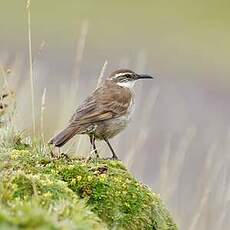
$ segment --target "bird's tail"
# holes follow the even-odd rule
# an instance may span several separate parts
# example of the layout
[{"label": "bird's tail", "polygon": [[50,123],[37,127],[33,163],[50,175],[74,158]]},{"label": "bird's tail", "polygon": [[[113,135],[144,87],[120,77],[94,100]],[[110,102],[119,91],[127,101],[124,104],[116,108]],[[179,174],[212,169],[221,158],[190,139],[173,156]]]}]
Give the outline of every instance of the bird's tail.
[{"label": "bird's tail", "polygon": [[62,146],[72,138],[77,132],[76,128],[72,127],[69,127],[65,128],[65,129],[61,131],[52,138],[52,139],[47,143],[55,145],[56,147],[60,147]]}]

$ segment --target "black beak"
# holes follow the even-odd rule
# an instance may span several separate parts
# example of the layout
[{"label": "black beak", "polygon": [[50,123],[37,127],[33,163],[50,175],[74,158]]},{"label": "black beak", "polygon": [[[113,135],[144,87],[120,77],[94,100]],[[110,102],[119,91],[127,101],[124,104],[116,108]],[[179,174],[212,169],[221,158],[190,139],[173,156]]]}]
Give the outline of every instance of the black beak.
[{"label": "black beak", "polygon": [[143,79],[154,79],[152,76],[144,74],[139,74],[136,76],[136,80]]}]

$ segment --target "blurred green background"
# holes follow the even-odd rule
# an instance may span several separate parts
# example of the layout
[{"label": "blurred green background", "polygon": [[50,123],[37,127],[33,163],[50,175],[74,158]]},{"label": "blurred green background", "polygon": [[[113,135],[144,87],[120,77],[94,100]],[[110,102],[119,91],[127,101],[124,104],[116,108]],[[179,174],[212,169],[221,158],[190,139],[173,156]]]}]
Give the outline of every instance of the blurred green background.
[{"label": "blurred green background", "polygon": [[[74,46],[79,32],[79,28],[84,20],[88,20],[89,26],[85,55],[89,55],[93,52],[97,59],[103,58],[112,59],[116,54],[116,58],[128,57],[132,55],[137,55],[138,51],[143,50],[148,52],[149,68],[166,75],[174,75],[184,77],[202,77],[215,78],[222,82],[228,78],[230,72],[229,68],[230,50],[230,29],[229,24],[230,20],[230,16],[229,12],[230,4],[228,0],[214,1],[210,0],[202,1],[94,1],[84,1],[70,0],[65,2],[61,1],[32,0],[31,3],[33,43],[33,47],[36,51],[42,41],[46,42],[49,48],[49,52],[53,52],[59,55],[65,50],[66,52]],[[11,0],[7,1],[1,0],[0,16],[1,36],[1,42],[0,47],[8,49],[18,47],[26,47],[27,20],[25,8],[26,3],[22,0],[15,1]]]},{"label": "blurred green background", "polygon": [[[139,72],[143,72],[157,76],[153,83],[141,83],[136,85],[137,97],[137,106],[133,121],[125,131],[112,141],[119,155],[133,173],[145,183],[152,187],[153,191],[159,192],[171,210],[182,229],[197,230],[228,229],[230,225],[228,218],[230,211],[228,204],[230,187],[230,160],[229,156],[230,146],[230,103],[230,13],[230,2],[226,0],[177,1],[107,1],[71,0],[67,1],[31,0],[31,22],[36,114],[38,134],[42,132],[47,140],[58,130],[64,127],[70,116],[79,103],[95,88],[103,64],[107,61],[105,76],[118,67],[127,67]],[[31,130],[31,100],[29,79],[27,17],[26,0],[0,0],[0,64],[5,70],[10,69],[9,80],[10,85],[16,92],[17,103],[16,124],[19,130]],[[87,138],[81,140],[77,137],[69,147],[73,153],[87,154],[90,150]],[[44,128],[40,127],[41,106],[45,88],[46,90],[43,116]],[[100,145],[102,152],[107,153],[107,148]]]}]

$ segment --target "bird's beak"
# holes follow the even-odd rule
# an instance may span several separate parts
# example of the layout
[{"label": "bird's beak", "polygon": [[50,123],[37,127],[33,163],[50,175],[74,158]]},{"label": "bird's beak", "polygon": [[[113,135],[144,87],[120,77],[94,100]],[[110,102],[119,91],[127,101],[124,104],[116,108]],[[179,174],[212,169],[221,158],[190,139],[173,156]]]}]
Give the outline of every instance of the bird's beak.
[{"label": "bird's beak", "polygon": [[136,80],[143,79],[154,79],[152,76],[144,74],[139,74],[136,76]]}]

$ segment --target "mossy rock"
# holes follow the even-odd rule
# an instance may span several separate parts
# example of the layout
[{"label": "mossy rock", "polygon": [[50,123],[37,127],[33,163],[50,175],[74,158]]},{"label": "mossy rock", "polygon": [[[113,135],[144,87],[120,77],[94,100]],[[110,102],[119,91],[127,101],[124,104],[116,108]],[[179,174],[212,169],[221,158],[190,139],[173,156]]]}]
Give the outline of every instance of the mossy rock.
[{"label": "mossy rock", "polygon": [[169,213],[158,195],[132,177],[122,163],[118,161],[102,160],[92,160],[89,162],[79,159],[72,160],[66,159],[61,159],[53,160],[36,148],[28,147],[26,150],[11,149],[7,152],[0,154],[0,229],[111,229],[138,229],[175,230],[177,228]]}]

